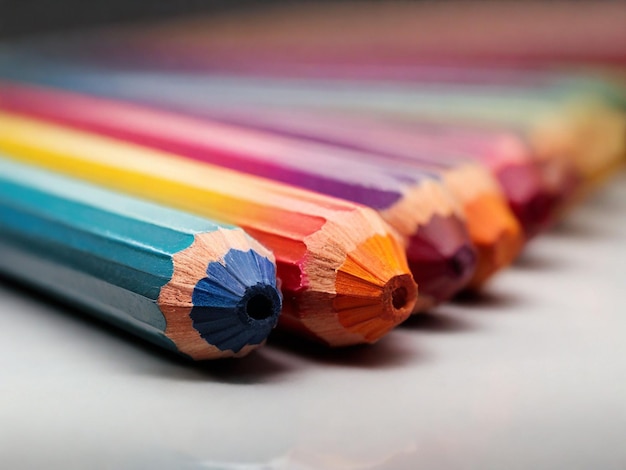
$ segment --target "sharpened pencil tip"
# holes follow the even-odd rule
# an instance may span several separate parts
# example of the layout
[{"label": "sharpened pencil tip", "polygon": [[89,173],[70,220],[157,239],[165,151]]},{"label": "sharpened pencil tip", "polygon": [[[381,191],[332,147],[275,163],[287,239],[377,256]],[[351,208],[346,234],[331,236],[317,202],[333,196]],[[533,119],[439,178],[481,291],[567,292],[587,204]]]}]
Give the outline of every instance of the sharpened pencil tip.
[{"label": "sharpened pencil tip", "polygon": [[525,237],[529,239],[548,226],[550,221],[554,216],[558,201],[556,196],[548,189],[547,184],[542,178],[539,165],[534,161],[515,164],[511,164],[497,171],[496,176],[501,185],[510,207],[523,229]]},{"label": "sharpened pencil tip", "polygon": [[523,247],[524,237],[520,225],[502,197],[494,194],[484,194],[465,206],[468,217],[468,228],[478,254],[477,268],[471,281],[469,287],[478,289],[491,275],[512,263]]},{"label": "sharpened pencil tip", "polygon": [[491,244],[487,246],[478,246],[477,249],[479,262],[478,267],[468,287],[472,289],[478,289],[494,274],[501,269],[511,264],[515,259],[520,251],[523,244],[523,238],[519,232],[503,231],[497,239]]},{"label": "sharpened pencil tip", "polygon": [[396,289],[392,293],[392,304],[395,309],[400,309],[406,306],[408,293],[405,287],[401,287]]},{"label": "sharpened pencil tip", "polygon": [[526,239],[530,239],[548,227],[554,216],[558,202],[557,197],[547,192],[541,192],[524,201],[510,201],[511,208],[523,228]]},{"label": "sharpened pencil tip", "polygon": [[476,267],[477,258],[476,252],[471,243],[464,220],[455,215],[444,216],[436,215],[427,223],[420,226],[418,230],[409,240],[407,251],[409,266],[419,287],[419,295],[415,310],[417,312],[425,311],[442,302],[448,300],[465,287],[469,281]]},{"label": "sharpened pencil tip", "polygon": [[241,317],[242,321],[247,323],[260,322],[273,319],[274,323],[280,312],[281,306],[281,302],[280,297],[276,288],[267,284],[260,283],[247,288],[245,293],[235,309]]},{"label": "sharpened pencil tip", "polygon": [[412,276],[406,274],[392,277],[384,287],[383,296],[386,308],[391,317],[395,319],[403,320],[412,312],[417,296],[417,286],[413,280]]},{"label": "sharpened pencil tip", "polygon": [[[277,322],[281,304],[280,294],[274,284],[274,276],[268,274],[273,272],[270,261],[251,250],[245,252],[231,249],[220,262],[211,262],[206,269],[206,276],[197,283],[192,296],[193,305],[190,314],[194,327],[206,341],[224,351],[230,350],[237,353],[249,345],[257,345],[263,342]],[[267,265],[262,269],[253,269],[263,264]]]},{"label": "sharpened pencil tip", "polygon": [[246,315],[253,320],[263,320],[268,318],[275,314],[276,306],[275,300],[271,296],[264,293],[255,293],[247,299],[244,309]]},{"label": "sharpened pencil tip", "polygon": [[264,343],[271,330],[276,326],[282,305],[282,298],[276,283],[275,265],[263,248],[252,243],[240,228],[199,234],[191,247],[175,255],[173,280],[163,288],[158,303],[166,318],[167,324],[166,334],[176,343],[180,351],[196,359],[241,356]]},{"label": "sharpened pencil tip", "polygon": [[449,260],[450,270],[455,279],[467,281],[474,269],[476,260],[476,254],[471,246],[466,245],[459,248]]},{"label": "sharpened pencil tip", "polygon": [[299,309],[294,315],[282,317],[283,325],[333,347],[339,347],[376,342],[411,314],[417,298],[417,287],[407,266],[403,248],[394,235],[377,233],[366,237],[347,252],[342,263],[335,268],[336,277],[333,291],[304,292],[296,305]]}]

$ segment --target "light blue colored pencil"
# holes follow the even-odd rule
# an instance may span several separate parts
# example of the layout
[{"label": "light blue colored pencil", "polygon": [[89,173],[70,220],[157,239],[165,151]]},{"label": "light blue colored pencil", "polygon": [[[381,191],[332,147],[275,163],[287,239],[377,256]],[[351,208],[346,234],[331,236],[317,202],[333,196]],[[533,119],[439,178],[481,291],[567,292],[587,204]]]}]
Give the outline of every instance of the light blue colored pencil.
[{"label": "light blue colored pencil", "polygon": [[0,272],[80,306],[85,311],[161,346],[197,360],[244,355],[263,343],[277,322],[282,299],[276,286],[275,263],[271,253],[238,228],[218,224],[174,210],[128,197],[32,167],[10,162],[0,157]]}]

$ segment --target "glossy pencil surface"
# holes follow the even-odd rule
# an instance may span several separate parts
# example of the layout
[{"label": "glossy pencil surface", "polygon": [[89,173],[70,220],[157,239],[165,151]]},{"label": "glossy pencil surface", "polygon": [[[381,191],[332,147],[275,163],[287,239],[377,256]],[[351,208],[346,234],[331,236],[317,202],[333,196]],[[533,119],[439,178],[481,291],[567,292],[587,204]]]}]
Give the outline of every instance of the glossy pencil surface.
[{"label": "glossy pencil surface", "polygon": [[292,331],[333,346],[338,346],[376,341],[410,314],[416,301],[416,287],[409,272],[402,246],[386,224],[372,211],[364,207],[216,167],[183,159],[177,156],[62,127],[2,113],[0,117],[0,148],[11,157],[214,218],[239,225],[274,252],[285,300],[280,325]]},{"label": "glossy pencil surface", "polygon": [[223,226],[189,215],[124,196],[32,167],[16,164],[2,158],[0,162],[0,270],[84,307],[87,311],[164,347],[195,359],[208,359],[244,355],[263,343],[278,320],[282,300],[276,286],[274,261],[271,254],[239,229]]},{"label": "glossy pencil surface", "polygon": [[475,269],[475,254],[465,227],[465,221],[457,203],[447,192],[435,172],[408,167],[399,172],[382,160],[379,165],[358,152],[292,139],[167,112],[50,89],[0,84],[0,102],[5,110],[21,113],[186,156],[198,160],[291,184],[367,205],[377,210],[406,239],[409,267],[420,288],[417,306],[420,310],[447,299],[466,286]]}]

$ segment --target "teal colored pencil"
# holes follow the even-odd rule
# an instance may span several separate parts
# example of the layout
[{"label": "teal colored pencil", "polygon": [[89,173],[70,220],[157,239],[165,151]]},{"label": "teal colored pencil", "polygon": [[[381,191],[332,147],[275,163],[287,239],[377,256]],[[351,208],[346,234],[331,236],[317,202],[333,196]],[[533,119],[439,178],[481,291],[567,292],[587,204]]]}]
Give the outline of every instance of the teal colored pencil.
[{"label": "teal colored pencil", "polygon": [[10,162],[0,158],[0,271],[81,307],[86,311],[161,346],[197,360],[244,355],[263,343],[277,322],[282,299],[276,286],[274,255],[237,228],[221,225],[177,211],[121,195],[35,168]]}]

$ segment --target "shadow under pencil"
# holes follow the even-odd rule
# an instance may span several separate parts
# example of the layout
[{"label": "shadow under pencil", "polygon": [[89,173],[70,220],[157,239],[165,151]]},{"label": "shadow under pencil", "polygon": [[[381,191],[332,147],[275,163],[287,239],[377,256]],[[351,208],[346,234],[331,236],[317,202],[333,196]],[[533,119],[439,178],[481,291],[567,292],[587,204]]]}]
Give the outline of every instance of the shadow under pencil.
[{"label": "shadow under pencil", "polygon": [[488,290],[477,291],[467,290],[462,292],[454,298],[452,302],[457,305],[465,307],[473,311],[490,312],[488,311],[506,312],[507,308],[522,302],[521,298],[509,292],[495,294]]},{"label": "shadow under pencil", "polygon": [[289,354],[323,365],[371,369],[384,369],[404,366],[409,363],[414,364],[427,358],[422,350],[416,350],[414,344],[401,343],[393,332],[375,344],[361,345],[356,345],[339,349],[330,349],[318,343],[286,334],[276,329],[270,336],[266,349],[274,348]]},{"label": "shadow under pencil", "polygon": [[411,316],[405,322],[400,325],[400,328],[408,330],[423,332],[429,334],[443,334],[450,333],[454,334],[472,331],[476,329],[476,325],[445,312],[438,308],[433,311]]},{"label": "shadow under pencil", "polygon": [[[259,351],[255,351],[247,357],[234,359],[228,358],[217,361],[192,361],[172,351],[167,350],[92,315],[85,315],[85,311],[74,304],[36,289],[23,282],[8,277],[0,273],[0,290],[14,291],[34,302],[45,304],[46,308],[76,324],[89,330],[89,334],[102,335],[119,344],[117,348],[107,348],[106,355],[98,357],[116,358],[122,350],[125,355],[131,350],[138,355],[116,363],[121,367],[128,367],[134,373],[178,380],[199,381],[211,380],[218,382],[243,385],[275,381],[293,368]],[[98,348],[97,343],[93,348]]]}]

